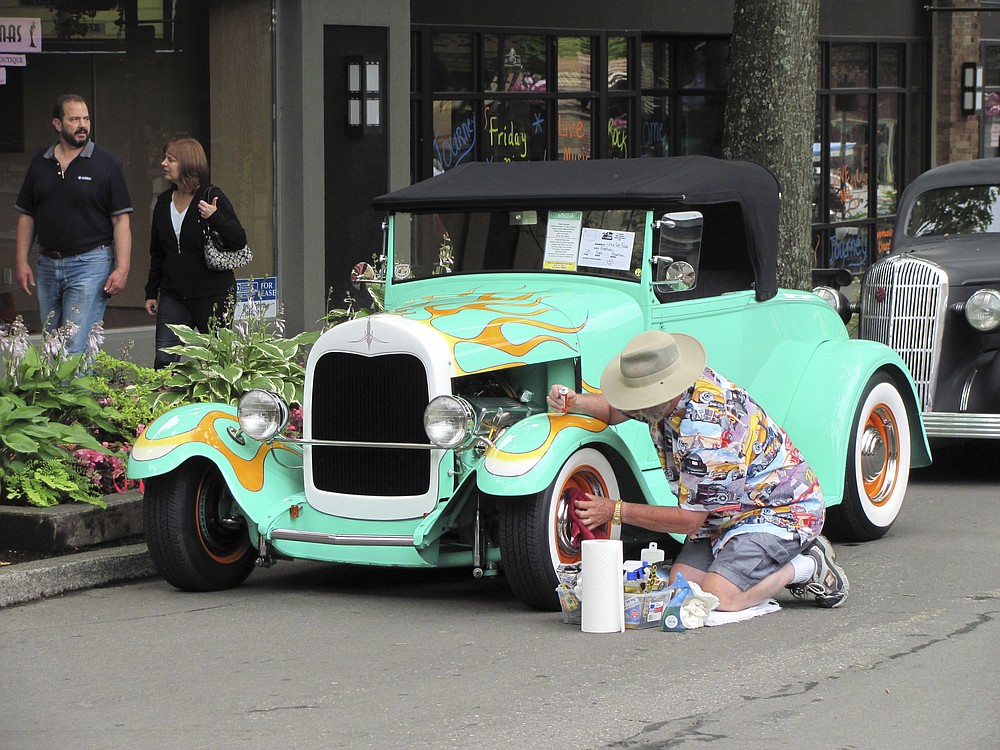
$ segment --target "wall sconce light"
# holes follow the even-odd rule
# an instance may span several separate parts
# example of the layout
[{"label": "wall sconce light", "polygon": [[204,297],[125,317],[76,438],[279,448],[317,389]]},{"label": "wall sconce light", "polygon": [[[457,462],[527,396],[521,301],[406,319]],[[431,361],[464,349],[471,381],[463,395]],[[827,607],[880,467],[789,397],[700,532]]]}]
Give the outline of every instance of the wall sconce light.
[{"label": "wall sconce light", "polygon": [[981,86],[982,74],[982,69],[972,62],[962,63],[961,72],[961,96],[960,100],[961,114],[965,116],[973,115],[981,108],[982,98]]},{"label": "wall sconce light", "polygon": [[365,56],[349,56],[345,58],[347,73],[347,129],[349,134],[360,135],[367,133],[382,132],[382,111],[383,87],[381,79],[381,57],[366,54]]}]

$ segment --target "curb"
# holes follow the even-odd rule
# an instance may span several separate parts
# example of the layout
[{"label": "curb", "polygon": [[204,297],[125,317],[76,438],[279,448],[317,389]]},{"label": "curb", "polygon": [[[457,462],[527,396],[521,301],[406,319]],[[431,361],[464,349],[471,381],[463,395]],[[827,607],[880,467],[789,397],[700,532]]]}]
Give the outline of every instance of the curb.
[{"label": "curb", "polygon": [[150,558],[146,543],[95,550],[0,568],[0,608],[22,604],[69,592],[102,586],[111,583],[142,578],[155,577],[157,573]]}]

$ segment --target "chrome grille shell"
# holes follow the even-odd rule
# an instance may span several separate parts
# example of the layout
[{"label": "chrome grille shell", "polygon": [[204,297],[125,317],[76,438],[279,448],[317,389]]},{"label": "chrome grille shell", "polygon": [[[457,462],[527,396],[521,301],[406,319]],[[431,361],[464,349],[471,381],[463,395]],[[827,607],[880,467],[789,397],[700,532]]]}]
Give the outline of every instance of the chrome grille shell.
[{"label": "chrome grille shell", "polygon": [[946,272],[937,264],[908,255],[900,255],[887,258],[873,265],[867,274],[861,296],[862,313],[859,334],[861,338],[881,342],[894,349],[910,369],[918,394],[922,411],[933,411],[933,401],[938,375],[945,316],[947,311],[949,280]]}]

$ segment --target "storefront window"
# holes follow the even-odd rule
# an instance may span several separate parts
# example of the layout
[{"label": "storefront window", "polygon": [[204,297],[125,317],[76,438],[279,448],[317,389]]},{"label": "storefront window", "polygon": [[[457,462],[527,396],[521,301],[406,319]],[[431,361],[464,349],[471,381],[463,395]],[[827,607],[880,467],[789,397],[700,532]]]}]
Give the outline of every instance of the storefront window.
[{"label": "storefront window", "polygon": [[830,156],[832,212],[839,221],[868,218],[869,153],[868,142],[869,117],[867,97],[863,95],[843,94],[832,97],[830,117]]},{"label": "storefront window", "polygon": [[877,204],[877,216],[887,216],[895,213],[898,200],[899,186],[899,157],[900,151],[898,126],[901,95],[884,93],[877,96],[878,108],[878,117],[876,125],[875,171]]},{"label": "storefront window", "polygon": [[642,128],[640,148],[640,156],[649,157],[670,156],[669,143],[670,121],[670,101],[668,97],[660,96],[645,96],[641,98],[642,114]]},{"label": "storefront window", "polygon": [[592,124],[592,115],[593,107],[590,99],[566,99],[559,101],[557,106],[558,116],[558,150],[557,157],[561,160],[575,160],[592,158],[593,129]]},{"label": "storefront window", "polygon": [[608,158],[627,158],[629,154],[629,125],[631,118],[631,99],[614,99],[609,101],[606,134],[606,146]]},{"label": "storefront window", "polygon": [[590,91],[593,87],[591,75],[592,62],[591,57],[591,37],[559,37],[557,43],[558,47],[558,88],[559,92],[580,91]]},{"label": "storefront window", "polygon": [[548,131],[544,101],[517,99],[513,100],[490,100],[485,103],[482,128],[483,140],[482,150],[484,161],[530,161],[545,160]]},{"label": "storefront window", "polygon": [[607,75],[609,91],[632,89],[632,85],[629,64],[629,40],[624,37],[610,37],[607,44],[608,54],[608,68]]},{"label": "storefront window", "polygon": [[643,89],[656,89],[661,90],[668,89],[671,83],[670,72],[670,42],[666,40],[643,41],[641,48],[641,76]]},{"label": "storefront window", "polygon": [[437,33],[432,36],[432,90],[441,92],[470,91],[475,89],[473,74],[473,54],[472,35],[465,33]]},{"label": "storefront window", "polygon": [[[208,84],[209,12],[207,4],[188,0],[131,3],[136,16],[125,17],[123,4],[103,2],[48,3],[0,0],[0,17],[40,18],[40,51],[26,54],[26,66],[6,68],[7,84],[0,87],[0,202],[8,209],[11,229],[0,234],[0,267],[15,267],[14,203],[32,155],[57,141],[50,122],[53,103],[60,94],[77,93],[87,101],[92,121],[91,140],[115,152],[123,164],[134,210],[130,218],[133,251],[128,285],[109,302],[105,316],[106,329],[150,325],[151,320],[144,310],[144,287],[149,267],[149,232],[152,206],[158,194],[167,188],[160,165],[163,144],[173,134],[188,132],[210,149]],[[14,283],[0,286],[33,333],[41,330],[36,297],[23,295]],[[54,5],[73,5],[73,10],[56,13]],[[235,187],[226,186],[227,195],[237,195]]]},{"label": "storefront window", "polygon": [[547,90],[546,75],[547,68],[546,37],[541,35],[501,35],[485,34],[483,38],[483,90],[488,91],[513,92],[543,92]]},{"label": "storefront window", "polygon": [[893,44],[880,44],[878,48],[878,88],[894,88],[903,86],[901,58],[904,51],[903,45]]},{"label": "storefront window", "polygon": [[474,151],[480,130],[475,103],[465,100],[436,100],[433,104],[433,173],[437,175],[467,161],[474,161]]},{"label": "storefront window", "polygon": [[681,88],[688,89],[726,89],[730,78],[729,53],[729,42],[725,40],[693,40],[687,39],[678,43],[678,75]]},{"label": "storefront window", "polygon": [[680,129],[677,149],[674,155],[703,154],[721,158],[725,102],[725,96],[721,94],[712,95],[682,96],[679,101],[681,112],[679,124]]},{"label": "storefront window", "polygon": [[831,43],[830,48],[830,80],[829,84],[831,88],[866,88],[870,86],[871,54],[870,45],[862,44],[851,44]]},{"label": "storefront window", "polygon": [[984,93],[981,130],[982,136],[981,157],[993,157],[1000,156],[1000,45],[994,44],[985,44],[982,49]]}]

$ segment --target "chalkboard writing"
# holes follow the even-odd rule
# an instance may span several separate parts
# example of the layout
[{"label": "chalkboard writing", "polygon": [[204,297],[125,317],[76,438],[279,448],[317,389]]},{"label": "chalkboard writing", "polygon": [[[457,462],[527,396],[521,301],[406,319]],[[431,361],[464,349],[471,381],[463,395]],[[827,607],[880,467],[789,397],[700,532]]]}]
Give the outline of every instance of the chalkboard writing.
[{"label": "chalkboard writing", "polygon": [[614,150],[618,150],[622,152],[627,152],[627,131],[624,121],[618,118],[609,118],[608,123],[608,132],[610,148]]},{"label": "chalkboard writing", "polygon": [[830,238],[830,262],[832,266],[853,269],[861,268],[865,263],[868,255],[867,243],[860,234],[851,234],[840,237],[834,236]]},{"label": "chalkboard writing", "polygon": [[[526,132],[517,130],[513,121],[508,121],[504,123],[498,123],[498,118],[494,115],[489,114],[489,107],[486,107],[487,117],[486,126],[487,142],[490,147],[513,148],[515,157],[519,153],[520,159],[527,158],[527,146],[528,136]],[[508,161],[514,157],[507,157]]]},{"label": "chalkboard writing", "polygon": [[450,137],[441,139],[439,131],[435,132],[434,143],[435,160],[444,171],[461,163],[472,151],[474,147],[477,133],[477,127],[474,113],[457,126]]}]

